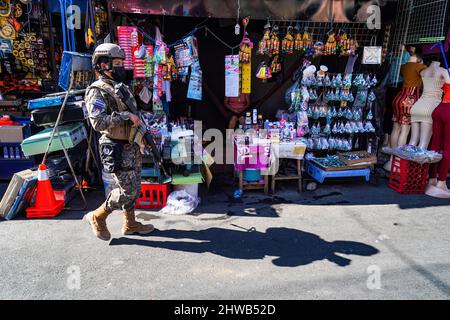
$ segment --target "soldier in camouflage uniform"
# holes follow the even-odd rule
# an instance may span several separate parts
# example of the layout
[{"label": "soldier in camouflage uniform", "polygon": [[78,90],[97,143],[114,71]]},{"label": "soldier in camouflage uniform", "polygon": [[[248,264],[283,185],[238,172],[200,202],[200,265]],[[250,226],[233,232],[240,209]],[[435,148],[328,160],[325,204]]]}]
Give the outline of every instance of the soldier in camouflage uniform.
[{"label": "soldier in camouflage uniform", "polygon": [[129,112],[127,106],[115,92],[114,85],[125,81],[125,71],[123,67],[125,56],[124,51],[118,46],[114,44],[101,44],[96,49],[92,58],[94,67],[100,78],[86,90],[85,100],[89,115],[89,119],[94,129],[102,133],[99,143],[103,168],[105,172],[111,173],[118,187],[110,192],[105,201],[99,208],[87,214],[86,218],[90,224],[95,235],[99,238],[106,241],[110,239],[111,235],[106,226],[106,218],[114,210],[122,209],[124,213],[124,220],[122,230],[123,235],[136,234],[147,234],[154,230],[153,225],[144,225],[135,221],[135,203],[141,192],[141,171],[142,157],[139,146],[135,143],[130,144],[128,140],[130,135],[131,128],[139,125],[140,121],[138,116]]}]

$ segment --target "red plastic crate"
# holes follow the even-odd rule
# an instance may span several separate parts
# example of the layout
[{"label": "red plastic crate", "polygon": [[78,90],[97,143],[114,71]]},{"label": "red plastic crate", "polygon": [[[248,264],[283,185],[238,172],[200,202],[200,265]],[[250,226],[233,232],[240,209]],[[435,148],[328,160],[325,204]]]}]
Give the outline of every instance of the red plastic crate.
[{"label": "red plastic crate", "polygon": [[136,208],[141,209],[156,209],[165,207],[167,200],[170,184],[141,184],[141,193],[140,197],[136,200]]},{"label": "red plastic crate", "polygon": [[397,156],[393,156],[391,171],[388,186],[392,189],[400,193],[405,194],[424,194],[427,183],[429,167],[429,164],[421,165],[415,162],[403,159]]}]

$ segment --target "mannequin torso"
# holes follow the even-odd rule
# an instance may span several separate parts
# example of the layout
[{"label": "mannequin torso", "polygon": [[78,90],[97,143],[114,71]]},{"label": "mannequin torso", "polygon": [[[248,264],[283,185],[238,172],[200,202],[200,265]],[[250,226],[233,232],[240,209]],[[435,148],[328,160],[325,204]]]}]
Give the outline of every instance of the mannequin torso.
[{"label": "mannequin torso", "polygon": [[424,89],[422,96],[413,106],[411,110],[411,116],[412,126],[411,139],[409,144],[418,146],[423,149],[427,149],[432,135],[432,113],[440,103],[442,99],[442,87],[446,82],[450,83],[450,77],[446,69],[440,67],[440,63],[434,60],[429,67],[423,70],[420,74],[422,78]]}]

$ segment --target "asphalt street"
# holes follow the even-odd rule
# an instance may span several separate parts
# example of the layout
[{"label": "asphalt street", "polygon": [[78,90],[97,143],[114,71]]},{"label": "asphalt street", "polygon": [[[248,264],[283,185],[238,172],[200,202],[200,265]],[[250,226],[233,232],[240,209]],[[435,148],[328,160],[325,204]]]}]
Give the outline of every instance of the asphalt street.
[{"label": "asphalt street", "polygon": [[[138,211],[138,221],[154,224],[158,230],[146,237],[120,235],[121,213],[116,211],[107,220],[113,239],[107,243],[94,237],[86,221],[82,220],[84,212],[67,210],[55,219],[41,220],[28,220],[23,217],[10,221],[0,220],[0,299],[272,299],[450,299],[450,201],[434,199],[423,195],[400,195],[389,189],[384,180],[377,185],[358,182],[321,186],[315,191],[295,192],[295,185],[285,185],[272,197],[258,192],[246,193],[240,201],[234,201],[228,192],[211,191],[208,195],[203,194],[202,203],[192,215],[167,215],[154,211]],[[88,194],[89,208],[95,208],[105,197],[101,191]]]}]

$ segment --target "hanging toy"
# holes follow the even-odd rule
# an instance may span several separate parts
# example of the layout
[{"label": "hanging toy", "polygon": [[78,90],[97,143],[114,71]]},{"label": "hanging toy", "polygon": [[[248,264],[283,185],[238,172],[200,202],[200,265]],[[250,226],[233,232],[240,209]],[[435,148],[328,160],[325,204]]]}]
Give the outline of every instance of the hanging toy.
[{"label": "hanging toy", "polygon": [[335,34],[332,30],[328,35],[328,39],[325,45],[325,50],[324,54],[327,55],[332,55],[336,54],[336,43]]},{"label": "hanging toy", "polygon": [[294,38],[292,34],[293,27],[291,26],[290,25],[287,29],[287,33],[283,40],[282,41],[282,52],[287,54],[291,54],[293,53],[294,45]]},{"label": "hanging toy", "polygon": [[305,51],[303,47],[303,36],[301,32],[300,31],[300,25],[298,22],[294,28],[296,32],[295,37],[294,43],[294,47],[296,51]]},{"label": "hanging toy", "polygon": [[270,39],[269,54],[270,56],[279,54],[280,48],[280,41],[278,37],[278,26],[276,25],[274,25],[272,29],[271,37]]},{"label": "hanging toy", "polygon": [[314,54],[312,55],[316,56],[314,57],[321,56],[325,53],[324,52],[325,47],[323,43],[324,42],[318,41],[314,43]]},{"label": "hanging toy", "polygon": [[303,42],[303,47],[305,51],[311,48],[312,46],[312,36],[305,30],[303,34],[302,40]]},{"label": "hanging toy", "polygon": [[355,39],[351,38],[350,37],[349,45],[350,47],[349,51],[349,55],[355,55],[357,50],[359,46],[358,42]]},{"label": "hanging toy", "polygon": [[338,44],[341,57],[342,56],[346,56],[350,55],[350,41],[346,32],[343,32],[340,36],[340,38]]},{"label": "hanging toy", "polygon": [[163,80],[170,80],[168,81],[176,80],[177,76],[177,68],[174,61],[173,55],[167,56],[166,63],[162,65]]},{"label": "hanging toy", "polygon": [[267,22],[267,23],[264,27],[264,33],[263,37],[258,44],[258,49],[257,54],[261,55],[268,54],[270,46],[271,41],[270,36],[270,28],[271,26],[269,22]]},{"label": "hanging toy", "polygon": [[281,63],[279,55],[275,55],[272,60],[270,64],[270,69],[272,73],[277,73],[281,72]]},{"label": "hanging toy", "polygon": [[251,53],[253,46],[253,44],[250,39],[246,36],[245,36],[241,43],[240,48],[240,54],[239,52],[240,62],[243,63],[249,63],[251,59]]}]

